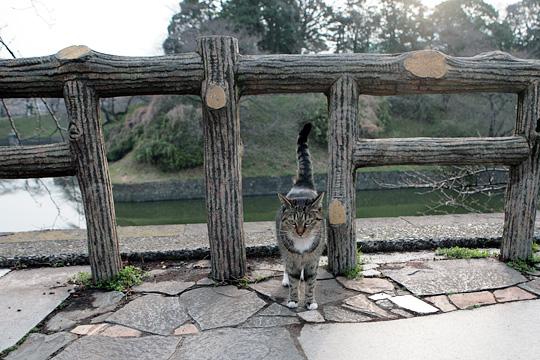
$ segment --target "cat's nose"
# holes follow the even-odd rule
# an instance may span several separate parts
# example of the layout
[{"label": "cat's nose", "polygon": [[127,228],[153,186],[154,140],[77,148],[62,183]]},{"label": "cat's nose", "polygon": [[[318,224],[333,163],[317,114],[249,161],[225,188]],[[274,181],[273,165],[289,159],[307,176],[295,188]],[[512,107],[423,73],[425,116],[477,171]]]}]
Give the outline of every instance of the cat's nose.
[{"label": "cat's nose", "polygon": [[297,234],[301,236],[305,231],[305,227],[303,226],[297,226],[296,229]]}]

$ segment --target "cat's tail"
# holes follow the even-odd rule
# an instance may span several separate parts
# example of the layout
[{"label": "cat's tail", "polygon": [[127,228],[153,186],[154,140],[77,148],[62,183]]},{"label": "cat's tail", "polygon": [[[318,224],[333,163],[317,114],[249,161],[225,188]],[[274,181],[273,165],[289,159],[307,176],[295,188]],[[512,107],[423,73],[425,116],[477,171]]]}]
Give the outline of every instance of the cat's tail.
[{"label": "cat's tail", "polygon": [[312,124],[307,122],[303,127],[298,136],[297,147],[298,168],[298,172],[297,177],[295,183],[296,186],[300,186],[312,189],[315,189],[314,181],[313,177],[311,161],[307,143],[308,136],[312,128]]}]

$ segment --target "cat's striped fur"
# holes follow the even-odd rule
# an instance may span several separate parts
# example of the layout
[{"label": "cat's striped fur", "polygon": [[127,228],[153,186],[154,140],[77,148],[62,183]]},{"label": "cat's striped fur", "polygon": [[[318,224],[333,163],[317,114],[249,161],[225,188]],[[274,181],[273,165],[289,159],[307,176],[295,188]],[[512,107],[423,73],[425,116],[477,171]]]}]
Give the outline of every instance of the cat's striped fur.
[{"label": "cat's striped fur", "polygon": [[323,194],[316,193],[313,177],[311,160],[307,144],[307,139],[313,125],[308,123],[300,131],[297,144],[298,172],[295,183],[287,195],[277,194],[282,204],[277,214],[276,223],[277,242],[285,265],[285,272],[282,285],[289,286],[289,297],[287,305],[292,308],[298,307],[298,289],[301,277],[305,282],[305,306],[309,309],[316,309],[318,305],[314,296],[319,259],[325,247],[325,226],[322,211],[322,204]]}]

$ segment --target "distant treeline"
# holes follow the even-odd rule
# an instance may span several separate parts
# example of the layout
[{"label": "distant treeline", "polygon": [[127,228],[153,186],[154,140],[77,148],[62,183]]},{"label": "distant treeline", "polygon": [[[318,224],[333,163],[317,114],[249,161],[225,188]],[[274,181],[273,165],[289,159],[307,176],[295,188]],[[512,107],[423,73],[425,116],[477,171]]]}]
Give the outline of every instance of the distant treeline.
[{"label": "distant treeline", "polygon": [[[540,0],[523,0],[507,7],[503,17],[494,7],[482,0],[448,0],[429,10],[419,0],[345,1],[340,7],[330,6],[331,1],[315,0],[184,0],[179,3],[180,11],[172,17],[163,47],[166,53],[195,52],[197,36],[221,34],[238,37],[241,54],[277,53],[356,52],[394,53],[429,48],[437,49],[451,55],[472,56],[485,51],[502,50],[520,57],[540,57]],[[361,96],[360,101],[360,136],[365,137],[468,136],[501,136],[511,133],[515,117],[516,97],[510,94],[478,94],[456,95],[435,95],[375,97]],[[146,164],[148,171],[179,172],[179,177],[201,166],[203,161],[199,103],[194,97],[150,97],[127,105],[117,116],[106,116],[106,132],[109,160],[114,161],[126,158],[120,168],[129,176],[131,163]],[[241,104],[242,137],[244,146],[243,171],[250,176],[284,175],[294,173],[294,139],[301,124],[310,120],[315,126],[312,146],[317,170],[324,173],[326,164],[327,111],[325,97],[306,95],[243,97]]]},{"label": "distant treeline", "polygon": [[450,0],[442,2],[433,9],[426,8],[420,0],[383,0],[379,1],[349,0],[339,7],[331,6],[332,1],[312,0],[184,0],[180,2],[180,12],[174,15],[168,28],[169,35],[164,44],[166,53],[193,51],[196,45],[196,37],[201,35],[218,34],[230,35],[238,37],[242,53],[309,53],[325,51],[339,52],[380,52],[391,53],[430,48],[437,49],[451,55],[470,55],[489,50],[502,50],[525,56],[540,57],[540,0],[521,0],[507,7],[503,16],[491,5],[482,0]]}]

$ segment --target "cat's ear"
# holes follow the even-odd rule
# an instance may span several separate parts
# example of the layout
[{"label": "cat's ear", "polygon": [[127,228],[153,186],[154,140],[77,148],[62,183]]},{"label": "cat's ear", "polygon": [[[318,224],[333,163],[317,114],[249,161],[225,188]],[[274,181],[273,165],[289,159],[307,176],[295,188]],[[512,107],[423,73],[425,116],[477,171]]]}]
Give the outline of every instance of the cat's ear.
[{"label": "cat's ear", "polygon": [[317,196],[313,201],[311,205],[314,208],[320,208],[322,207],[322,203],[324,196],[324,194],[326,193],[322,192],[321,193],[317,195]]},{"label": "cat's ear", "polygon": [[288,207],[292,207],[293,206],[291,202],[286,196],[281,194],[282,193],[277,193],[279,199],[282,204]]}]

